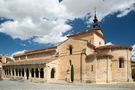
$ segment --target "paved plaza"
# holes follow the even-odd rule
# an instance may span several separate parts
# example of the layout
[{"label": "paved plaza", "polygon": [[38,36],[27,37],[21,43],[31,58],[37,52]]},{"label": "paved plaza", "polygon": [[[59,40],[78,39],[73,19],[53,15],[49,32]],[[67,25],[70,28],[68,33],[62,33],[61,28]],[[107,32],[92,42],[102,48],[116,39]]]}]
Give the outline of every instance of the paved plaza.
[{"label": "paved plaza", "polygon": [[24,80],[26,81],[20,80],[16,81],[10,80],[1,80],[0,83],[0,90],[135,90],[135,83],[130,83],[114,84],[76,84],[60,83],[55,84],[49,83],[35,83],[28,81]]}]

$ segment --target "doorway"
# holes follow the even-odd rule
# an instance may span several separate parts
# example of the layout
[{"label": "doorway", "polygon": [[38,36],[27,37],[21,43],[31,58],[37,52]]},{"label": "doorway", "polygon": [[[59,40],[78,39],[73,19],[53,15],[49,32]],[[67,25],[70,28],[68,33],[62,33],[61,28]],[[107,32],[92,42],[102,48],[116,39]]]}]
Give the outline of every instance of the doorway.
[{"label": "doorway", "polygon": [[51,79],[55,78],[55,69],[53,67],[51,70]]}]

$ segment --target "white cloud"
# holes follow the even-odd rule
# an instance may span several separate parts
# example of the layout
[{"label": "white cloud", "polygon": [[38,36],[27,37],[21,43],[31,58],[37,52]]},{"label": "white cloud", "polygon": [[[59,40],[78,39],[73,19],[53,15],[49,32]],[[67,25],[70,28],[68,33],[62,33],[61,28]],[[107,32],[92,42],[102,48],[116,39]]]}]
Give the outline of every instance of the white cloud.
[{"label": "white cloud", "polygon": [[[64,0],[60,3],[59,4],[58,0],[0,0],[0,16],[5,17],[10,19],[14,19],[14,21],[9,21],[2,24],[1,24],[0,28],[0,32],[2,32],[8,35],[15,39],[18,38],[22,40],[28,40],[34,37],[33,41],[35,42],[42,43],[55,43],[60,42],[66,39],[66,37],[61,35],[63,34],[62,33],[66,32],[72,28],[72,27],[65,22],[68,20],[73,20],[76,18],[81,18],[83,19],[89,12],[91,16],[95,15],[94,14],[94,8],[97,8],[97,13],[99,20],[101,20],[106,16],[110,14],[115,14],[113,13],[119,12],[119,15],[118,13],[117,17],[121,17],[126,15],[131,11],[135,9],[134,3],[135,5],[135,0],[84,0],[86,1],[80,0]],[[92,21],[92,16],[91,18],[87,21]]]},{"label": "white cloud", "polygon": [[18,51],[11,54],[10,58],[12,58],[12,60],[14,55],[23,53],[27,50],[21,50],[23,51]]},{"label": "white cloud", "polygon": [[132,48],[133,48],[131,53],[132,55],[132,60],[135,61],[135,45],[133,45]]},{"label": "white cloud", "polygon": [[112,42],[109,42],[105,44],[106,46],[113,45]]}]

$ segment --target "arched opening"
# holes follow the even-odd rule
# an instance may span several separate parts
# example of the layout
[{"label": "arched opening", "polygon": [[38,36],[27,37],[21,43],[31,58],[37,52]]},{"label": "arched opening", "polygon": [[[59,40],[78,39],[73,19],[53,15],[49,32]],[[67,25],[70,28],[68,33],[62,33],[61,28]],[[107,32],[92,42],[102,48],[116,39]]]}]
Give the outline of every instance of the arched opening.
[{"label": "arched opening", "polygon": [[51,70],[51,78],[55,78],[55,69],[53,67]]},{"label": "arched opening", "polygon": [[27,81],[29,78],[29,71],[27,67],[26,72]]},{"label": "arched opening", "polygon": [[6,70],[8,76],[8,67]]},{"label": "arched opening", "polygon": [[44,69],[42,67],[40,70],[40,78],[44,78]]},{"label": "arched opening", "polygon": [[124,59],[125,58],[121,57],[119,59],[119,68],[124,68]]},{"label": "arched opening", "polygon": [[22,69],[22,75],[24,78],[24,69]]},{"label": "arched opening", "polygon": [[5,75],[7,75],[7,70],[5,68],[4,72],[5,70]]},{"label": "arched opening", "polygon": [[69,52],[71,56],[73,51],[73,46],[71,45],[69,45]]},{"label": "arched opening", "polygon": [[19,69],[19,76],[21,76],[21,69]]},{"label": "arched opening", "polygon": [[12,69],[12,74],[14,77],[14,69]]},{"label": "arched opening", "polygon": [[16,69],[16,76],[18,76],[18,69]]},{"label": "arched opening", "polygon": [[39,78],[39,72],[37,67],[36,70],[36,78]]},{"label": "arched opening", "polygon": [[34,69],[32,67],[31,72],[31,77],[35,78],[34,77]]},{"label": "arched opening", "polygon": [[9,67],[9,75],[11,75],[11,69]]}]

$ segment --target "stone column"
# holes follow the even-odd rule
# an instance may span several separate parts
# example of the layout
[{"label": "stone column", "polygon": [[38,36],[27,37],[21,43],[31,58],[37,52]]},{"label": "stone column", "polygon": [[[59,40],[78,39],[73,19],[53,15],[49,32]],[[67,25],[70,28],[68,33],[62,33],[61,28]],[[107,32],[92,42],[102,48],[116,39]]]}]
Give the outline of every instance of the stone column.
[{"label": "stone column", "polygon": [[49,78],[48,74],[47,76],[48,72],[49,66],[45,65],[44,66],[44,79],[47,83],[47,78]]},{"label": "stone column", "polygon": [[11,78],[13,76],[12,69],[14,68],[11,68],[10,70],[11,76],[10,74]]},{"label": "stone column", "polygon": [[40,68],[38,68],[39,77],[37,78],[40,78]]},{"label": "stone column", "polygon": [[35,68],[33,68],[34,70],[34,77],[33,77],[35,80],[36,76],[36,72]]},{"label": "stone column", "polygon": [[27,79],[26,72],[26,68],[24,68],[24,79]]},{"label": "stone column", "polygon": [[14,77],[16,77],[16,72],[14,67]]},{"label": "stone column", "polygon": [[33,78],[31,76],[31,68],[27,68],[29,69],[29,79]]}]

